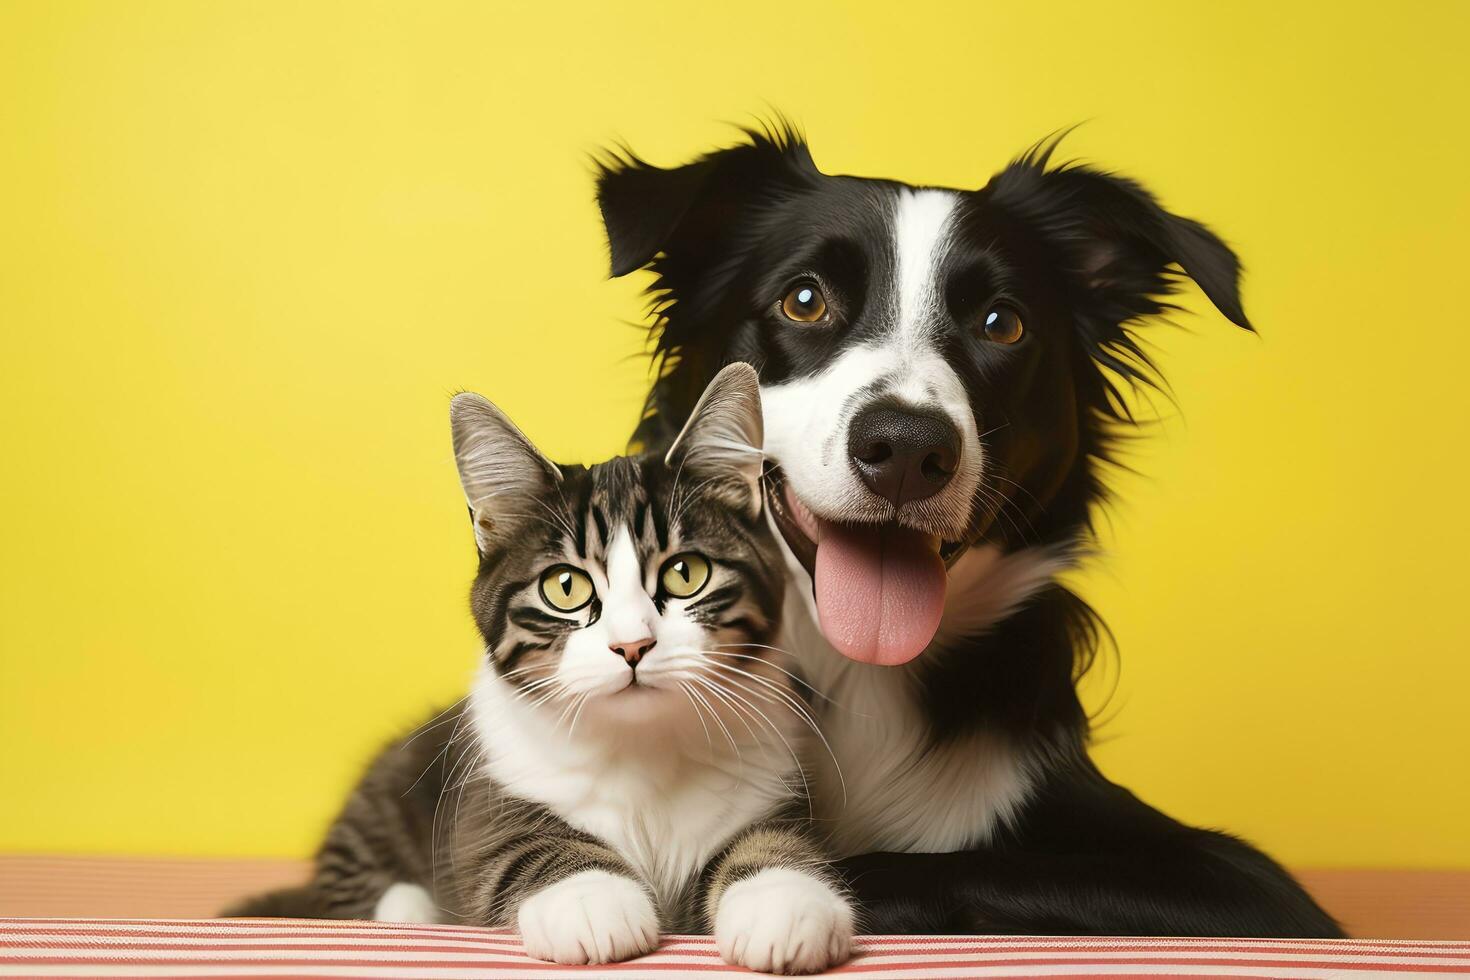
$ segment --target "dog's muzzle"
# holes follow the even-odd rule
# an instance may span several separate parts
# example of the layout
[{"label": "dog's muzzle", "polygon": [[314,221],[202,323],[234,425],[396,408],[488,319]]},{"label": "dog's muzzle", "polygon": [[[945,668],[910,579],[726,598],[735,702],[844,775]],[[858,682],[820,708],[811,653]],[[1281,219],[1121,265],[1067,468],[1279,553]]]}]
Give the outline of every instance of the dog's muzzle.
[{"label": "dog's muzzle", "polygon": [[933,496],[949,484],[957,468],[961,451],[961,434],[949,419],[938,413],[910,411],[879,405],[863,409],[849,424],[847,447],[853,470],[869,489],[898,508],[909,502]]}]

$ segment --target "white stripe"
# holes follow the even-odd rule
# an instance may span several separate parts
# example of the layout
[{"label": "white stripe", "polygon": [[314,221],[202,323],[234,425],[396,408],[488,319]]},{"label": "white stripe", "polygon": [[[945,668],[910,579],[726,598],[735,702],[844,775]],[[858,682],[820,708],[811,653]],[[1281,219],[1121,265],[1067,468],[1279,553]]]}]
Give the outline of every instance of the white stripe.
[{"label": "white stripe", "polygon": [[[208,947],[184,949],[140,949],[136,950],[63,947],[39,947],[3,950],[4,957],[73,959],[81,963],[96,961],[103,955],[107,958],[133,959],[146,962],[177,960],[205,960],[251,964],[285,960],[359,961],[371,965],[374,961],[393,960],[413,961],[431,965],[437,962],[463,962],[477,959],[533,962],[543,962],[517,950],[482,950],[474,952],[416,950],[412,949],[316,950],[274,949],[268,948],[246,951],[212,949]],[[657,953],[657,962],[687,965],[711,964],[717,962],[710,957],[675,953]]]},{"label": "white stripe", "polygon": [[[76,930],[53,929],[31,931],[5,930],[3,926],[21,924],[13,919],[0,921],[0,941],[74,943],[80,941],[125,944],[203,944],[356,943],[387,946],[420,943],[478,949],[520,949],[520,938],[506,930],[451,926],[398,928],[372,923],[343,923],[337,926],[303,928],[284,920],[281,925],[248,929],[224,926],[207,920],[188,925],[134,924],[101,927],[80,919]],[[1356,956],[1372,958],[1393,951],[1470,959],[1470,943],[1421,940],[1332,940],[1147,938],[1114,940],[1104,938],[959,936],[909,937],[857,937],[854,947],[874,956],[899,951],[933,952],[954,947],[1002,947],[1017,954],[1080,949],[1099,956],[1098,946],[1108,954],[1148,953],[1158,946],[1183,955],[1235,955],[1210,951],[1213,946],[1251,947],[1265,955]],[[709,936],[667,936],[661,950],[714,949],[714,942]],[[205,936],[172,935],[175,932],[208,932]],[[137,935],[154,930],[164,935]]]},{"label": "white stripe", "polygon": [[407,938],[354,935],[331,936],[257,935],[227,936],[150,936],[50,933],[0,933],[0,949],[6,952],[4,943],[50,944],[65,945],[80,942],[123,949],[131,948],[213,946],[221,944],[270,947],[284,945],[349,945],[370,949],[425,945],[443,946],[474,951],[520,951],[522,947],[518,937],[473,939],[462,937],[429,937]]},{"label": "white stripe", "polygon": [[[1083,959],[1103,964],[1116,961],[1142,963],[1153,960],[1185,958],[1226,961],[1273,961],[1285,959],[1330,964],[1453,966],[1470,966],[1464,958],[1413,956],[1389,957],[1377,956],[1258,952],[1254,953],[1122,950],[1099,952],[1050,951],[1027,951],[942,953],[931,951],[923,952],[862,953],[860,959],[863,964],[881,965],[886,962],[943,963],[983,963],[1013,961],[1017,959]],[[207,945],[196,948],[122,948],[105,950],[107,957],[129,957],[146,960],[206,959],[226,961],[263,962],[282,959],[321,960],[361,959],[366,962],[390,958],[423,962],[456,961],[479,958],[536,961],[517,949],[425,950],[421,949],[365,947],[359,950],[261,948],[244,951],[215,949]],[[40,958],[53,957],[85,961],[98,958],[99,949],[70,946],[48,946],[5,950],[3,955]],[[686,964],[712,964],[711,956],[662,949],[654,954],[659,962]]]},{"label": "white stripe", "polygon": [[415,936],[480,937],[516,939],[515,934],[508,930],[465,926],[415,926],[373,922],[309,923],[298,920],[280,920],[279,924],[256,920],[259,924],[252,927],[235,926],[221,920],[180,920],[176,923],[157,923],[133,920],[76,920],[76,933],[68,925],[48,920],[2,919],[0,926],[25,926],[50,928],[60,931],[64,928],[74,935],[83,935],[88,933],[125,935],[140,932],[184,933],[205,932],[211,937],[246,936],[275,931],[304,935],[346,936],[383,935],[411,937]]},{"label": "white stripe", "polygon": [[1171,959],[1178,958],[1275,961],[1286,960],[1328,963],[1371,964],[1398,964],[1448,966],[1470,966],[1470,960],[1462,955],[1439,956],[1375,955],[1368,953],[1339,954],[1330,952],[1309,953],[1286,950],[1275,952],[1269,950],[1224,952],[1183,949],[1131,949],[1124,947],[1106,950],[1060,950],[1048,949],[996,951],[935,952],[932,947],[921,952],[884,952],[863,951],[862,961],[876,963],[895,960],[922,962],[941,960],[987,961],[1009,959],[1066,959],[1087,958],[1101,961]]},{"label": "white stripe", "polygon": [[[173,939],[172,933],[206,932],[197,941],[214,942],[256,938],[279,942],[318,937],[326,941],[337,939],[399,941],[419,939],[431,943],[453,940],[519,945],[519,937],[509,929],[451,925],[421,926],[354,920],[249,920],[253,926],[236,925],[234,920],[55,919],[0,917],[0,937],[31,942],[43,937],[73,942],[83,939]],[[1374,950],[1384,948],[1430,955],[1470,956],[1470,942],[1388,939],[1284,939],[1246,938],[1018,936],[943,936],[869,935],[855,938],[857,948],[872,951],[902,948],[931,949],[953,946],[1054,947],[1110,947],[1119,951],[1144,950],[1157,946],[1181,947],[1252,946],[1265,950],[1314,949],[1321,952],[1372,955]],[[673,945],[713,949],[714,941],[707,935],[668,935],[665,948]],[[155,937],[133,936],[141,931],[167,934]]]},{"label": "white stripe", "polygon": [[940,298],[936,289],[938,266],[946,250],[951,218],[958,201],[957,195],[951,191],[905,189],[900,191],[894,223],[894,234],[898,273],[897,306],[895,324],[897,333],[903,338],[916,338],[923,330]]},{"label": "white stripe", "polygon": [[[79,967],[59,966],[11,967],[0,964],[0,977],[83,976],[91,978],[122,977],[146,977],[150,978],[227,976],[356,977],[407,978],[411,980],[525,980],[529,977],[589,979],[598,975],[592,968],[578,967],[538,970],[533,973],[518,971],[513,967],[469,968],[334,966],[307,967],[297,966],[271,966],[250,964],[182,967],[156,966],[89,965],[83,974]],[[681,976],[704,976],[700,971],[685,973],[664,970],[648,971],[618,970],[617,976],[637,980],[676,980]]]},{"label": "white stripe", "polygon": [[[110,965],[87,965],[86,977],[154,977],[259,976],[407,978],[411,980],[524,980],[528,977],[585,979],[597,975],[594,967],[550,968],[529,973],[516,971],[515,967],[474,968],[335,967],[270,966],[247,964],[206,967],[128,966]],[[885,971],[857,975],[872,980],[926,980],[930,978],[952,978],[959,972],[966,977],[1017,976],[1018,971],[1027,976],[1098,976],[1119,974],[1269,977],[1281,980],[1345,980],[1349,977],[1403,979],[1398,971],[1345,971],[1337,969],[1292,969],[1241,967],[1230,965],[1189,967],[1129,965],[1015,966],[978,967],[961,965],[960,971],[954,966]],[[632,980],[677,980],[681,977],[706,977],[712,969],[683,971],[641,970],[624,966],[615,975]],[[78,976],[80,969],[66,966],[0,966],[0,976],[36,977],[49,976]],[[1429,972],[1415,974],[1419,977],[1451,976],[1456,974]]]}]

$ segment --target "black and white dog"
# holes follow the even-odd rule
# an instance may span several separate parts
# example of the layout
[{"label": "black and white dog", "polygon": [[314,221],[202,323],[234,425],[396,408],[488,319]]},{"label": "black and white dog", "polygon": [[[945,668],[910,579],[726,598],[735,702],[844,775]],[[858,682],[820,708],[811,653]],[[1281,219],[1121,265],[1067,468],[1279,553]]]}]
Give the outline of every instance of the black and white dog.
[{"label": "black and white dog", "polygon": [[770,505],[796,572],[788,606],[788,644],[826,700],[822,723],[845,780],[819,778],[815,800],[875,931],[1334,936],[1339,928],[1275,862],[1235,838],[1177,823],[1102,777],[1087,755],[1089,721],[1074,690],[1104,631],[1093,611],[1054,579],[1079,553],[1104,490],[1098,471],[1130,417],[1119,387],[1153,381],[1153,366],[1134,341],[1134,327],[1166,309],[1180,268],[1231,322],[1250,330],[1238,293],[1238,259],[1202,224],[1165,212],[1138,184],[1085,166],[1051,164],[1054,140],[1011,164],[974,192],[820,173],[799,136],[785,130],[747,133],[749,141],[667,170],[625,154],[604,164],[597,187],[616,277],[650,267],[661,369],[635,442],[668,443],[718,368],[737,359],[758,367],[765,410]]}]

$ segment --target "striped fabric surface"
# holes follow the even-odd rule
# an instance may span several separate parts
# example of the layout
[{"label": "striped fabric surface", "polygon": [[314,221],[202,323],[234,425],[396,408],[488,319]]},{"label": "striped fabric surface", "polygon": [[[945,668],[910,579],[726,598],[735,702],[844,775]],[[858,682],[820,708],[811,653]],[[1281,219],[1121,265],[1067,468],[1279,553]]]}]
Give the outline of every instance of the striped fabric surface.
[{"label": "striped fabric surface", "polygon": [[[724,965],[708,937],[669,937],[654,954],[621,964],[577,968],[545,963],[526,957],[515,934],[465,927],[284,920],[92,919],[0,918],[0,976],[45,977],[156,977],[451,978],[469,980],[605,976],[666,979],[743,971]],[[1028,977],[1040,976],[1345,978],[1470,975],[1470,943],[1413,941],[1321,941],[869,936],[859,939],[856,957],[833,973],[869,978]]]}]

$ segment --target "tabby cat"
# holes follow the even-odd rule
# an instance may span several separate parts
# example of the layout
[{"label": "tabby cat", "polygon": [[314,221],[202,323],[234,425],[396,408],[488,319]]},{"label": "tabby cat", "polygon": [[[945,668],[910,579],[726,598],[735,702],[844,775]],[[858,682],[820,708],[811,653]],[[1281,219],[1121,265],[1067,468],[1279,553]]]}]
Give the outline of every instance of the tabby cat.
[{"label": "tabby cat", "polygon": [[467,699],[376,759],[327,835],[308,886],[251,899],[232,914],[376,918],[518,927],[530,955],[563,963],[600,963],[637,956],[656,947],[659,931],[712,932],[726,961],[760,971],[798,973],[821,970],[847,957],[854,915],[843,886],[827,868],[809,823],[800,762],[815,729],[799,682],[769,645],[778,628],[784,572],[763,511],[760,404],[756,375],[747,365],[732,365],[715,378],[668,455],[623,457],[588,468],[550,463],[494,405],[474,394],[457,395],[451,409],[455,453],[475,532],[480,564],[470,603],[487,650]]}]

